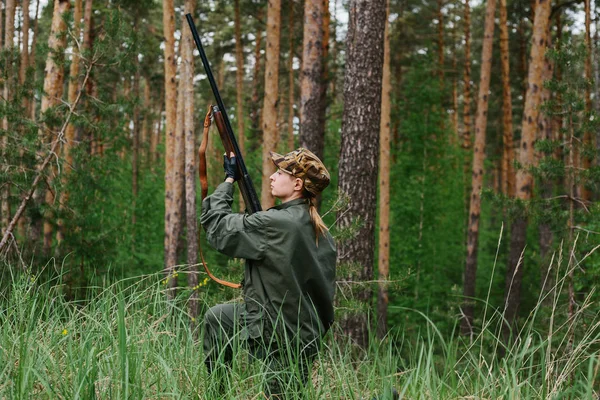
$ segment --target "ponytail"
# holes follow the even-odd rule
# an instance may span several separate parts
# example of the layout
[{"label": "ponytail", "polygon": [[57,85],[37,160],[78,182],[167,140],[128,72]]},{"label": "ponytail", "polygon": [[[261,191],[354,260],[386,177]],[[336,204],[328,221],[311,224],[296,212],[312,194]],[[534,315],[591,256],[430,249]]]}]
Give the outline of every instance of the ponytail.
[{"label": "ponytail", "polygon": [[314,228],[317,247],[318,245],[318,237],[328,232],[328,228],[327,228],[318,212],[317,205],[317,198],[309,192],[305,191],[305,196],[309,202],[309,212],[310,218]]}]

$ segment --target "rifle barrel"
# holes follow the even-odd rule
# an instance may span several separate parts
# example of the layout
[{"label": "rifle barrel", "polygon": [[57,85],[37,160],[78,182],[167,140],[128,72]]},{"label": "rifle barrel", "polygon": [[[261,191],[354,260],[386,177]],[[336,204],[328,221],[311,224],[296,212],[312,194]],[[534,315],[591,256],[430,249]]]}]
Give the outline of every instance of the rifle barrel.
[{"label": "rifle barrel", "polygon": [[262,208],[248,172],[240,150],[227,114],[226,109],[222,100],[208,60],[204,50],[194,22],[192,17],[189,13],[185,15],[200,56],[214,96],[217,102],[218,109],[221,113],[225,127],[234,149],[234,152],[237,156],[237,161],[241,174],[241,178],[238,183],[249,211],[251,213],[262,210]]}]

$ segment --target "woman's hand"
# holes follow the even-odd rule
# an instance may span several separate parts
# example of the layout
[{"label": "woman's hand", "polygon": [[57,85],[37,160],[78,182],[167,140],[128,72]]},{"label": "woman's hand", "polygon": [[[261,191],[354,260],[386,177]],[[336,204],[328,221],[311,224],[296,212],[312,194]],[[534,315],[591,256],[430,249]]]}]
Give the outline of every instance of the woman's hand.
[{"label": "woman's hand", "polygon": [[239,173],[236,159],[235,155],[232,151],[228,159],[225,153],[223,156],[223,165],[226,177],[226,182],[232,183],[239,179]]}]

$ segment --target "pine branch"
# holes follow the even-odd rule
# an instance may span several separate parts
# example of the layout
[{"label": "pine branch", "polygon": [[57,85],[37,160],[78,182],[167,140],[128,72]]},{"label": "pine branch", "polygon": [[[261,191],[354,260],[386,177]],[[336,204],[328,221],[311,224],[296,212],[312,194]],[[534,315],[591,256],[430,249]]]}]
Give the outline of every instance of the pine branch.
[{"label": "pine branch", "polygon": [[37,174],[27,194],[23,199],[17,211],[6,230],[0,243],[0,252],[4,248],[12,234],[12,232],[24,210],[27,204],[32,197],[37,186],[42,179],[44,170],[50,162],[56,155],[56,151],[63,138],[64,134],[76,107],[81,97],[84,88],[90,75],[91,70],[95,63],[91,61],[87,68],[85,77],[79,89],[78,94],[74,102],[69,105],[69,109],[66,118],[60,131],[52,146],[43,162],[37,172]]}]

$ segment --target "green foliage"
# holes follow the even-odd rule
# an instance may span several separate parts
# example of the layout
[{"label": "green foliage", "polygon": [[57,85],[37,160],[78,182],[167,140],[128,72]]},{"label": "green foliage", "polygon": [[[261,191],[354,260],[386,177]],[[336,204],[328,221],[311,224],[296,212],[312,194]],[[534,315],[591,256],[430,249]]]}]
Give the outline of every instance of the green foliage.
[{"label": "green foliage", "polygon": [[[400,140],[393,152],[394,161],[391,172],[390,221],[391,231],[390,280],[399,282],[401,288],[390,292],[390,304],[416,309],[426,313],[446,331],[451,330],[458,312],[457,305],[460,299],[451,294],[459,295],[463,265],[464,208],[461,151],[451,143],[450,135],[456,134],[443,127],[451,124],[437,104],[441,95],[439,80],[431,69],[430,59],[426,56],[420,61],[420,67],[412,69],[406,77],[401,99],[397,98],[399,113],[393,117],[399,121]],[[417,323],[412,317],[416,314],[395,313],[393,306],[390,311],[390,320],[408,328]]]}]

